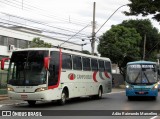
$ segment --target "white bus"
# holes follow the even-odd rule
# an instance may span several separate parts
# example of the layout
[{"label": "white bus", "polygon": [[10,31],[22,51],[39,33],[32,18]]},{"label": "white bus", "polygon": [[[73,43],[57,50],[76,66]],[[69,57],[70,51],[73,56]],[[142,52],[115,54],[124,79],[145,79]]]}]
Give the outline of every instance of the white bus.
[{"label": "white bus", "polygon": [[[98,98],[101,98],[103,93],[107,93],[111,92],[112,85],[111,62],[109,58],[105,58],[84,54],[80,53],[59,48],[31,48],[15,51],[13,51],[10,61],[8,71],[8,79],[7,83],[8,95],[10,99],[17,100],[21,100],[28,101],[28,105],[33,105],[38,101],[53,100],[57,100],[62,105],[66,103],[66,99],[77,97],[86,96],[90,96]],[[5,58],[1,60],[1,68],[3,71],[4,67],[5,61],[10,58]]]}]

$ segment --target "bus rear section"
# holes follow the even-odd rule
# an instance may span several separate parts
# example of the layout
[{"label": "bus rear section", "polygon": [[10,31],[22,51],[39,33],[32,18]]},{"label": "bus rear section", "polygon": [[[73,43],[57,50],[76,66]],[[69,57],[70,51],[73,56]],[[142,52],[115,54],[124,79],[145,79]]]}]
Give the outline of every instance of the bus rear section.
[{"label": "bus rear section", "polygon": [[158,71],[157,66],[155,62],[143,61],[138,61],[136,62],[131,62],[127,64],[127,68],[126,83],[126,95],[128,98],[128,100],[130,100],[134,97],[144,97],[148,96],[153,98],[155,101],[158,95]]}]

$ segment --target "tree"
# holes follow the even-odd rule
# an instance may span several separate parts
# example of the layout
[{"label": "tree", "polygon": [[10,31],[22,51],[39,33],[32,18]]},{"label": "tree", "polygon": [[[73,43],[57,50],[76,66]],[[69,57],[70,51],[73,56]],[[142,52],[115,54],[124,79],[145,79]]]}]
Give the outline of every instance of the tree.
[{"label": "tree", "polygon": [[91,55],[91,54],[88,50],[85,50],[81,51],[82,53]]},{"label": "tree", "polygon": [[145,20],[141,19],[140,20],[136,19],[138,20],[127,20],[123,21],[120,25],[128,28],[135,28],[137,32],[141,35],[142,39],[139,45],[140,48],[141,60],[143,56],[144,41],[144,37],[146,37],[146,58],[144,59],[149,60],[153,60],[153,57],[155,57],[154,54],[155,56],[155,51],[157,51],[158,52],[160,48],[160,43],[158,46],[157,42],[158,44],[160,41],[160,36],[157,29],[154,27],[153,26],[150,20],[148,19],[143,19]]},{"label": "tree", "polygon": [[140,48],[139,50],[138,44],[140,43],[141,39],[141,37],[139,33],[133,28],[127,28],[123,26],[118,25],[116,26],[112,26],[110,30],[106,31],[100,38],[100,42],[98,46],[98,51],[101,55],[101,56],[105,57],[109,57],[111,59],[112,63],[114,63],[118,64],[119,70],[120,68],[120,72],[124,77],[125,75],[125,71],[126,63],[130,61],[137,60],[141,59],[140,58],[140,52],[139,54]]},{"label": "tree", "polygon": [[32,41],[31,42],[31,47],[44,47],[51,48],[52,47],[51,43],[47,43],[42,40],[41,41],[39,37],[35,38],[34,37]]},{"label": "tree", "polygon": [[125,11],[124,13],[129,16],[130,15],[136,15],[136,16],[140,14],[142,14],[142,16],[153,15],[154,15],[153,19],[157,20],[159,23],[160,19],[160,0],[129,0],[131,3],[127,5],[130,7],[130,11],[129,12]]}]

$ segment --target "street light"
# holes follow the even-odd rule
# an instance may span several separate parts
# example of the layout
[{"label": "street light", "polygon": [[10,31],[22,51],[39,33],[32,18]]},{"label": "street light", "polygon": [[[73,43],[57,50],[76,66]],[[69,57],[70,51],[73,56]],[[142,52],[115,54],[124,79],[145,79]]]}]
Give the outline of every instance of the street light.
[{"label": "street light", "polygon": [[129,4],[124,4],[126,5],[123,5],[117,8],[110,16],[103,24],[97,31],[95,34],[97,34],[100,30],[106,23],[106,21],[107,23],[109,19],[121,8],[128,5]]}]

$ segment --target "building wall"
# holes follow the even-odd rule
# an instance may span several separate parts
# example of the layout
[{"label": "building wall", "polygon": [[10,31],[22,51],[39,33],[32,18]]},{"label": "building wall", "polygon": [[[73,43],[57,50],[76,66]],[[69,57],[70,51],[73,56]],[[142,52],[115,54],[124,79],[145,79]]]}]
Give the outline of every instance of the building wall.
[{"label": "building wall", "polygon": [[[5,56],[10,56],[12,52],[8,51],[8,45],[11,44],[16,46],[14,47],[21,48],[27,48],[29,43],[29,42],[33,40],[33,38],[38,37],[45,42],[50,43],[54,46],[57,46],[64,42],[64,41],[58,39],[43,35],[42,34],[37,32],[37,33],[33,31],[26,30],[25,32],[23,29],[23,31],[19,29],[14,29],[1,26],[0,27],[0,57]],[[76,50],[81,51],[81,45],[69,42],[67,42],[61,46],[63,47]]]}]

